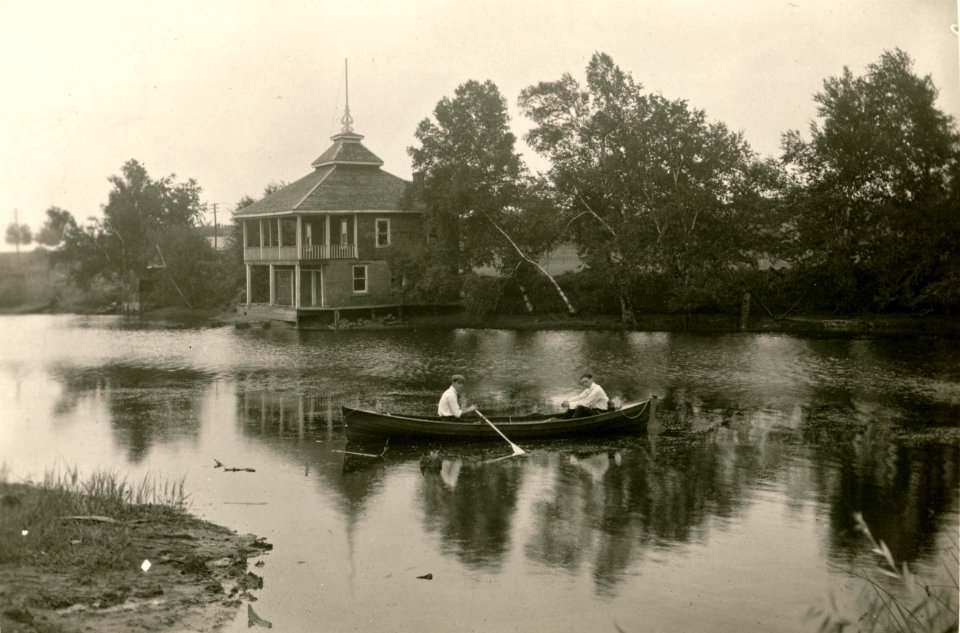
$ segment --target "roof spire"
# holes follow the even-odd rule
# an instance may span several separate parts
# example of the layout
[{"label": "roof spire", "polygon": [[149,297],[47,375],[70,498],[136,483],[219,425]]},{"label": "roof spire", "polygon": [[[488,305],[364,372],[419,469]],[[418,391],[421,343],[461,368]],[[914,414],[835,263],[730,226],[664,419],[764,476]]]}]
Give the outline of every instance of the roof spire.
[{"label": "roof spire", "polygon": [[349,86],[348,65],[348,61],[345,57],[345,91],[346,95],[345,100],[345,112],[341,120],[342,126],[341,133],[353,133],[353,119],[350,114],[349,105]]}]

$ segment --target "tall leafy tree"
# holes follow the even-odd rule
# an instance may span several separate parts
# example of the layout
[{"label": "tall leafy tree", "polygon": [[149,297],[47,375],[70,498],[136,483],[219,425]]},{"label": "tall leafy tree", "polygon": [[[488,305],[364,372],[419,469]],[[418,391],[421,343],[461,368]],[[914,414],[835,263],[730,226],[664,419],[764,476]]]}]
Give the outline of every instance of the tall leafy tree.
[{"label": "tall leafy tree", "polygon": [[515,136],[510,132],[506,102],[494,83],[471,80],[459,86],[452,99],[445,97],[438,102],[431,118],[422,120],[415,133],[419,146],[409,148],[415,173],[414,194],[427,206],[427,221],[431,234],[436,236],[436,247],[428,250],[432,263],[429,268],[441,270],[434,277],[460,275],[478,266],[493,264],[502,268],[516,268],[518,262],[534,267],[547,276],[571,313],[574,309],[554,279],[536,261],[544,247],[544,243],[523,239],[523,235],[535,233],[523,230],[532,201],[529,176],[515,147]]},{"label": "tall leafy tree", "polygon": [[793,130],[782,137],[783,157],[791,172],[790,202],[795,214],[793,259],[797,266],[814,274],[821,294],[833,308],[845,309],[914,307],[922,305],[960,305],[957,289],[960,278],[960,258],[958,209],[958,161],[960,146],[954,121],[935,107],[937,91],[930,77],[917,77],[908,54],[898,49],[886,52],[859,77],[846,68],[840,76],[825,79],[822,91],[814,96],[820,120],[810,123],[809,141]]},{"label": "tall leafy tree", "polygon": [[709,123],[703,111],[690,108],[686,102],[648,93],[605,54],[596,53],[588,64],[584,86],[567,73],[557,81],[541,83],[523,90],[519,105],[537,125],[526,135],[529,144],[552,161],[549,176],[563,201],[569,233],[587,264],[609,283],[619,299],[623,322],[635,322],[631,290],[640,280],[667,277],[670,306],[687,311],[717,298],[720,281],[743,268],[755,268],[763,248],[761,227],[770,222],[767,213],[776,192],[776,170],[772,163],[760,163],[740,134],[730,132],[722,123]]},{"label": "tall leafy tree", "polygon": [[125,273],[129,270],[141,274],[159,254],[157,248],[164,231],[178,228],[195,226],[202,215],[199,196],[200,188],[193,179],[178,183],[172,175],[158,179],[151,178],[142,164],[131,159],[121,167],[120,174],[109,177],[109,181],[113,186],[103,210],[104,217],[101,226],[105,239],[104,249],[108,252],[114,272]]},{"label": "tall leafy tree", "polygon": [[46,221],[38,233],[36,238],[38,243],[48,246],[54,247],[62,243],[69,231],[76,230],[77,225],[75,220],[70,212],[56,206],[52,206],[46,210]]},{"label": "tall leafy tree", "polygon": [[201,216],[200,188],[194,180],[176,182],[173,175],[158,179],[151,178],[141,163],[131,159],[121,167],[120,174],[109,177],[112,187],[101,218],[91,218],[88,224],[81,228],[61,210],[47,215],[49,229],[59,228],[62,239],[56,253],[55,261],[67,265],[74,280],[82,287],[88,287],[96,279],[121,280],[133,273],[142,278],[151,266],[163,270],[159,300],[182,300],[192,306],[203,305],[216,295],[206,282],[211,278],[204,273],[204,268],[216,256],[202,237],[193,230]]}]

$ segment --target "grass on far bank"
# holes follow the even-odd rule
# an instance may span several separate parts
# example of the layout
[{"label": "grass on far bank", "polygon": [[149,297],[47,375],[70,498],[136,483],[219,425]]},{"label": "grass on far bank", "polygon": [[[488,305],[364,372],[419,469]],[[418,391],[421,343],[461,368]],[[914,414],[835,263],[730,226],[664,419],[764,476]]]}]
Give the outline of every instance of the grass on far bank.
[{"label": "grass on far bank", "polygon": [[25,564],[41,566],[74,566],[83,571],[117,568],[131,564],[127,550],[134,521],[148,520],[151,516],[167,518],[185,516],[186,498],[184,491],[184,480],[160,481],[148,475],[138,482],[131,482],[115,471],[96,471],[83,479],[77,469],[47,471],[41,484],[15,484],[6,482],[5,472],[0,471],[0,564]]}]

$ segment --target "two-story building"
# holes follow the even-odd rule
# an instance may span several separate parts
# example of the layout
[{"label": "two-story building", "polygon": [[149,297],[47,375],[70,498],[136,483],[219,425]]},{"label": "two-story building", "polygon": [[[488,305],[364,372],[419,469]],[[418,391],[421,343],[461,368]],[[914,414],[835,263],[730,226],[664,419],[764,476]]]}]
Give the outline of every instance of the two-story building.
[{"label": "two-story building", "polygon": [[296,323],[315,319],[336,322],[342,317],[375,316],[378,309],[384,313],[403,305],[402,279],[390,269],[390,253],[424,240],[422,210],[401,204],[409,182],[382,170],[383,162],[361,143],[363,136],[353,131],[348,109],[342,131],[332,137],[333,144],[312,163],[313,172],[235,213],[242,225],[246,279],[246,301],[237,308],[241,314]]}]

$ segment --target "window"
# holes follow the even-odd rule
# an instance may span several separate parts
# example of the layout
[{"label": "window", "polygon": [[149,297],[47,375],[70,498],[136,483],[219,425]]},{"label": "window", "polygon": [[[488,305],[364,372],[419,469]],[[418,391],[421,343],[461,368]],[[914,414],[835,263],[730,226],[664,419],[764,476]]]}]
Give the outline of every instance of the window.
[{"label": "window", "polygon": [[352,266],[353,274],[353,293],[367,293],[367,265]]},{"label": "window", "polygon": [[390,228],[390,219],[376,219],[376,247],[380,248],[390,246],[391,241]]}]

